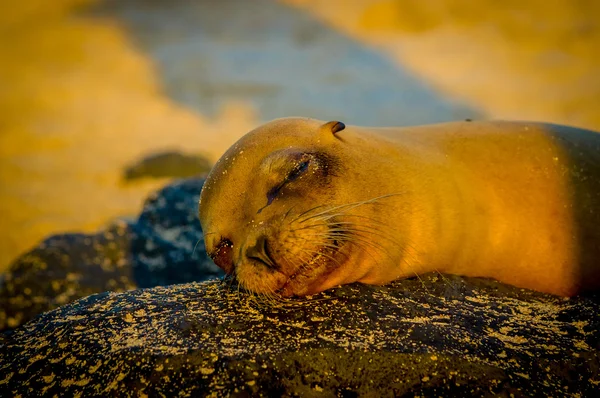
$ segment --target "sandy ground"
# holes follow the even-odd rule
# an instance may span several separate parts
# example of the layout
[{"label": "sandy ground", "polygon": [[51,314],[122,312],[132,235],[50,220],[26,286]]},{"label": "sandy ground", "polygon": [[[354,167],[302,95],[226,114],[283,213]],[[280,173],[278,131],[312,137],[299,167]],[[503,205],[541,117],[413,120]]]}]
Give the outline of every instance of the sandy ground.
[{"label": "sandy ground", "polygon": [[600,31],[594,16],[600,14],[597,5],[583,1],[529,2],[527,8],[515,1],[504,2],[501,10],[457,0],[438,1],[296,0],[159,1],[155,0],[31,0],[0,7],[0,28],[0,271],[17,255],[51,233],[66,231],[93,231],[115,217],[135,215],[147,194],[166,182],[152,179],[126,185],[121,178],[124,167],[150,153],[168,148],[204,154],[214,161],[237,138],[260,122],[278,117],[295,115],[342,120],[350,124],[377,125],[408,125],[466,118],[534,119],[600,129]]}]

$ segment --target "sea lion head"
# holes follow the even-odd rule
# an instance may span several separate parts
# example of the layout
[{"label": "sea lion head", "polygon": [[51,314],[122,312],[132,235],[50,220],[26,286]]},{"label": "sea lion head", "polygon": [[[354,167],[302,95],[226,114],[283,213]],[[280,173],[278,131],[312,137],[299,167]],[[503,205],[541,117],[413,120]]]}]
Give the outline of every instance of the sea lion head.
[{"label": "sea lion head", "polygon": [[361,167],[365,160],[352,155],[343,136],[346,126],[339,121],[326,122],[303,118],[286,118],[272,121],[246,134],[223,155],[208,175],[200,196],[199,215],[209,256],[228,274],[234,275],[242,287],[254,292],[283,296],[312,294],[345,283],[360,281],[369,275],[373,264],[383,260],[384,255],[375,242],[383,232],[379,227],[382,215],[378,208],[378,189],[361,186],[361,178],[370,172],[369,167]]}]

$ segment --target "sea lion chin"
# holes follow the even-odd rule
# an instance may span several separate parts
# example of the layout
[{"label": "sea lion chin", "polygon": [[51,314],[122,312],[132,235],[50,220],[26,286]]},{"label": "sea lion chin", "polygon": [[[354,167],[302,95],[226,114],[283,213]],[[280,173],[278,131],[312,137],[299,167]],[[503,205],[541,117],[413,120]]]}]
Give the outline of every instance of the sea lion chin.
[{"label": "sea lion chin", "polygon": [[206,179],[200,198],[199,213],[207,251],[216,264],[235,278],[244,289],[268,295],[299,296],[312,294],[343,284],[355,282],[381,284],[431,271],[491,278],[520,287],[566,296],[600,287],[600,133],[550,124],[511,122],[458,122],[403,128],[373,128],[348,126],[338,121],[326,122],[304,118],[286,118],[272,121],[246,134],[221,157]]}]

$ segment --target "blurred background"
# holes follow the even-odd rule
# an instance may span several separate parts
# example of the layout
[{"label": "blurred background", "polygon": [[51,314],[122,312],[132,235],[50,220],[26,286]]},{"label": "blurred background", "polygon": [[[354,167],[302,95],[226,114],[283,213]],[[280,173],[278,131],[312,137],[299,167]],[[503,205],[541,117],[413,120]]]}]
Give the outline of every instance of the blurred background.
[{"label": "blurred background", "polygon": [[423,0],[53,0],[26,0],[0,5],[0,272],[17,256],[51,233],[70,231],[93,232],[114,218],[136,215],[147,195],[166,183],[166,178],[130,178],[140,160],[159,153],[186,155],[193,166],[200,156],[211,164],[240,136],[262,122],[282,116],[306,116],[363,125],[412,125],[468,118],[525,119],[559,123],[600,130],[600,2],[592,0],[519,1]]}]

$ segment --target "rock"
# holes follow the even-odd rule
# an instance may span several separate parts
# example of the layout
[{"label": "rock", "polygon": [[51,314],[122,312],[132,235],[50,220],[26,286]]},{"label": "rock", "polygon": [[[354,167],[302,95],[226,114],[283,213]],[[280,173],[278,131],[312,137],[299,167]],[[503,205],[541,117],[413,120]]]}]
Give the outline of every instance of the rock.
[{"label": "rock", "polygon": [[223,272],[218,268],[206,254],[202,232],[198,218],[198,205],[200,192],[205,179],[187,179],[172,184],[147,199],[143,210],[134,226],[135,232],[132,241],[131,249],[133,254],[133,273],[137,286],[142,287],[164,286],[172,284],[200,281],[223,276]]},{"label": "rock", "polygon": [[76,234],[67,234],[52,236],[14,262],[0,280],[0,329],[13,328],[31,319],[38,314],[71,302],[79,298],[108,290],[119,291],[134,289],[136,285],[132,273],[132,258],[129,249],[131,245],[131,227],[126,223],[120,222],[111,226],[107,230],[94,235]]},{"label": "rock", "polygon": [[64,234],[51,237],[29,252],[18,258],[0,280],[0,330],[17,327],[37,315],[91,294],[107,291],[123,291],[140,287],[147,287],[205,280],[223,274],[206,255],[197,214],[198,198],[204,180],[190,179],[172,183],[148,199],[141,214],[135,222],[119,221],[97,234]]},{"label": "rock", "polygon": [[171,151],[173,152],[162,152],[149,155],[127,168],[124,173],[124,179],[128,181],[146,177],[160,178],[169,177],[176,177],[180,178],[197,176],[209,172],[212,166],[209,160],[200,155],[185,154]]},{"label": "rock", "polygon": [[564,299],[502,285],[493,281],[429,275],[380,287],[356,284],[334,289],[307,299],[295,299],[280,305],[248,294],[217,281],[94,295],[51,311],[5,335],[0,342],[0,396],[61,395],[103,396],[122,395],[168,396],[183,395],[245,396],[252,395],[279,396],[396,396],[400,395],[453,396],[511,395],[518,396],[596,396],[600,390],[600,299],[596,296]]}]

